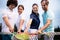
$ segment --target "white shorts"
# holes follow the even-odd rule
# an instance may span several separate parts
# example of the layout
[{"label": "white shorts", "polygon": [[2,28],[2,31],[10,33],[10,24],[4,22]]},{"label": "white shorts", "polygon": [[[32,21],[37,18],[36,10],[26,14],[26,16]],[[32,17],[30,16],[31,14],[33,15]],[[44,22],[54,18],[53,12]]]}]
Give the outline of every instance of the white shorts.
[{"label": "white shorts", "polygon": [[[38,40],[38,35],[30,35],[30,36],[29,40]],[[29,29],[28,32],[31,33],[36,33],[37,31],[37,29]]]}]

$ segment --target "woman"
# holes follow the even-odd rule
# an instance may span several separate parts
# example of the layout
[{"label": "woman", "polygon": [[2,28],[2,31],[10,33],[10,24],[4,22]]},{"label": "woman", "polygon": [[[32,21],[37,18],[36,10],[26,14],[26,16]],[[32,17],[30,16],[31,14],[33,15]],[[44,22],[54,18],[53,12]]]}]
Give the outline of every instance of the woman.
[{"label": "woman", "polygon": [[[30,14],[30,19],[29,22],[27,24],[26,28],[24,32],[27,33],[28,32],[28,29],[29,29],[29,33],[31,33],[31,34],[36,34],[37,31],[39,27],[40,24],[39,13],[38,13],[38,5],[35,3],[32,6],[32,13]],[[37,40],[36,38],[33,38],[33,39]],[[29,28],[30,28],[30,29]]]},{"label": "woman", "polygon": [[25,20],[25,16],[23,12],[24,10],[24,6],[23,5],[19,5],[18,7],[18,11],[19,17],[18,15],[17,25],[16,23],[18,31],[17,32],[19,33],[24,32],[25,27],[25,23],[26,21]]}]

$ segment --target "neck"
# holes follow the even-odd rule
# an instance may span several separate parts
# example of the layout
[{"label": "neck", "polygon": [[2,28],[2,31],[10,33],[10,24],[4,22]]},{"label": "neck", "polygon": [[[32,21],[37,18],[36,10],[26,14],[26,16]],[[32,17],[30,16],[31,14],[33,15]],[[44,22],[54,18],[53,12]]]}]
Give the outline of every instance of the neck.
[{"label": "neck", "polygon": [[44,11],[47,12],[49,10],[47,9]]},{"label": "neck", "polygon": [[32,13],[36,14],[34,15],[39,15],[39,13],[36,13],[32,11]]}]

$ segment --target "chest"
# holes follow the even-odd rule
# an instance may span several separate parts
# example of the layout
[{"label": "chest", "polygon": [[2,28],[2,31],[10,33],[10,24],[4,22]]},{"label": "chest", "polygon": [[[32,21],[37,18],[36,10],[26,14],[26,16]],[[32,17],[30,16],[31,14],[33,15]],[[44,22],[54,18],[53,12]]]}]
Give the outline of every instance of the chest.
[{"label": "chest", "polygon": [[33,18],[33,22],[36,23],[40,23],[40,21],[39,17],[34,15]]},{"label": "chest", "polygon": [[7,17],[8,15],[8,19],[12,20],[15,19],[15,14],[12,12],[8,12]]},{"label": "chest", "polygon": [[43,20],[47,20],[48,16],[48,14],[46,13],[42,15],[43,19]]}]

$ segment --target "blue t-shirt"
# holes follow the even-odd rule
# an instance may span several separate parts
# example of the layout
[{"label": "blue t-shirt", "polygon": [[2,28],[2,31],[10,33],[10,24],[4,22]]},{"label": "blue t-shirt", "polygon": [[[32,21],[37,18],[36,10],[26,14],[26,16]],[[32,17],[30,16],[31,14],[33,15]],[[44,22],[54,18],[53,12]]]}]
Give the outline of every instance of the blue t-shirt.
[{"label": "blue t-shirt", "polygon": [[40,24],[39,13],[37,16],[36,13],[32,13],[30,16],[30,17],[32,20],[32,22],[30,26],[30,29],[38,29]]},{"label": "blue t-shirt", "polygon": [[46,11],[48,12],[44,12],[42,16],[43,18],[43,25],[45,25],[47,21],[47,20],[51,20],[51,24],[48,26],[49,27],[45,29],[44,32],[53,32],[54,31],[53,22],[54,15],[53,14],[51,11]]}]

